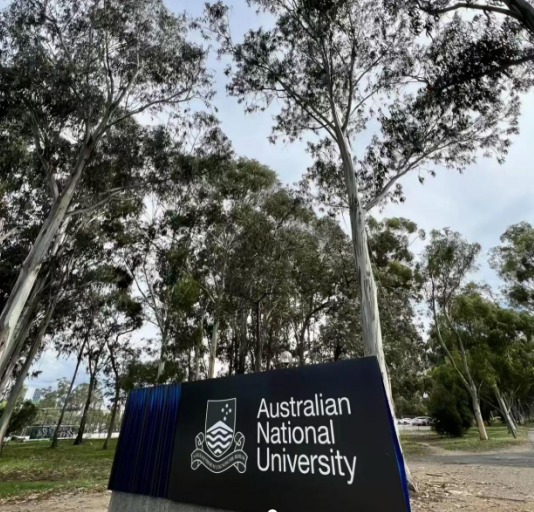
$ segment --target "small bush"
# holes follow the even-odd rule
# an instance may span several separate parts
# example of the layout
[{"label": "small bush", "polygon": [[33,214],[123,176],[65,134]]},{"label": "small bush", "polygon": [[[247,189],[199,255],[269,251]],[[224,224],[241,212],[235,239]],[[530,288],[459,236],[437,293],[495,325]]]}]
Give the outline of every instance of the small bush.
[{"label": "small bush", "polygon": [[33,422],[37,414],[37,407],[30,400],[26,400],[22,405],[12,416],[9,424],[7,433],[10,434],[21,433],[24,428],[29,425]]},{"label": "small bush", "polygon": [[454,437],[462,437],[471,426],[473,416],[469,406],[469,397],[466,391],[462,386],[452,368],[447,365],[443,365],[435,369],[432,376],[433,386],[429,403],[429,409],[431,416],[435,419],[434,428],[438,433]]}]

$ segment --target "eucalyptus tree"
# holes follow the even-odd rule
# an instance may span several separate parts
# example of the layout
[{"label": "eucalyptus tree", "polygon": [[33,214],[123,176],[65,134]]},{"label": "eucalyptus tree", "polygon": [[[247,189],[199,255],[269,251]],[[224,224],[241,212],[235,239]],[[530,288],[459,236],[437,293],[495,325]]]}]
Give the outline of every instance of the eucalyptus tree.
[{"label": "eucalyptus tree", "polygon": [[1,90],[11,92],[0,94],[3,130],[6,123],[17,127],[21,133],[32,135],[34,157],[38,159],[49,190],[48,214],[26,258],[0,318],[0,351],[5,352],[13,343],[13,332],[37,278],[40,269],[69,214],[80,213],[122,191],[124,186],[106,188],[98,200],[92,197],[87,205],[78,193],[79,184],[98,145],[125,121],[142,112],[156,114],[165,110],[172,115],[183,113],[182,106],[188,105],[193,99],[208,100],[210,96],[210,77],[205,68],[206,50],[188,40],[189,22],[185,16],[173,16],[159,0],[111,0],[104,2],[85,0],[14,0],[1,14],[0,44],[2,48],[0,62]]},{"label": "eucalyptus tree", "polygon": [[492,250],[491,264],[505,282],[505,292],[508,298],[514,305],[534,313],[534,228],[527,222],[520,223],[510,226],[501,237],[501,245]]},{"label": "eucalyptus tree", "polygon": [[[182,250],[182,261],[175,261],[181,265],[182,278],[196,283],[199,289],[198,305],[201,318],[212,319],[208,327],[209,335],[208,377],[215,376],[215,367],[219,346],[221,327],[228,325],[228,312],[235,283],[230,280],[245,279],[245,268],[240,269],[241,274],[233,272],[242,259],[239,255],[254,252],[253,247],[246,247],[244,252],[242,243],[247,237],[247,227],[253,227],[249,222],[261,206],[270,189],[276,186],[277,181],[274,172],[255,161],[245,159],[227,160],[216,160],[216,165],[203,177],[204,185],[196,187],[194,209],[188,215],[189,219],[196,217],[196,230],[186,229],[184,233],[188,242],[187,250]],[[245,300],[254,299],[250,294],[254,282],[248,278],[246,287],[241,289],[240,298]],[[266,246],[256,248],[256,256],[263,257]],[[176,233],[176,228],[184,229],[177,223],[171,232]],[[260,286],[266,280],[260,279],[256,284]],[[200,364],[197,356],[195,365]]]},{"label": "eucalyptus tree", "polygon": [[428,366],[425,344],[421,335],[423,327],[418,315],[418,306],[421,302],[423,279],[420,266],[411,247],[416,239],[424,240],[427,234],[422,230],[418,229],[417,224],[405,218],[387,218],[380,221],[370,217],[369,222],[369,246],[372,262],[378,285],[379,297],[379,307],[382,320],[385,356],[390,374],[396,403],[402,397],[406,400],[418,401],[423,395],[420,385]]},{"label": "eucalyptus tree", "polygon": [[[294,328],[297,348],[296,352],[301,365],[313,360],[313,344],[310,338],[313,322],[320,325],[324,321],[329,322],[330,313],[341,307],[340,302],[350,302],[351,285],[354,281],[354,274],[350,271],[351,257],[350,244],[348,238],[336,221],[328,217],[318,219],[314,215],[296,234],[289,234],[295,241],[291,278],[293,286],[293,296],[289,312]],[[308,344],[304,337],[308,334]],[[307,359],[305,352],[309,352]]]},{"label": "eucalyptus tree", "polygon": [[[256,203],[237,203],[233,215],[239,228],[235,246],[235,256],[231,262],[228,285],[229,293],[235,298],[242,299],[251,310],[251,315],[254,320],[253,331],[255,335],[254,354],[254,371],[261,371],[267,363],[265,350],[267,342],[266,337],[271,319],[281,311],[291,309],[290,298],[295,293],[293,272],[297,259],[297,252],[301,250],[303,233],[315,216],[299,196],[282,187],[276,180],[261,190],[261,196]],[[241,360],[246,351],[240,350]],[[244,361],[238,361],[241,369]]]},{"label": "eucalyptus tree", "polygon": [[10,420],[15,410],[16,403],[32,364],[37,354],[41,352],[43,348],[43,343],[58,301],[61,295],[61,291],[54,289],[48,295],[43,307],[43,313],[36,318],[32,329],[29,333],[29,340],[27,351],[24,355],[24,361],[15,378],[12,388],[10,389],[8,401],[0,419],[0,453],[1,453]]},{"label": "eucalyptus tree", "polygon": [[[399,180],[407,174],[438,165],[460,169],[474,160],[479,148],[500,153],[507,149],[507,121],[514,122],[518,107],[502,99],[482,114],[437,105],[425,90],[410,90],[406,87],[417,64],[417,48],[406,17],[387,17],[383,1],[349,0],[331,2],[300,0],[252,0],[250,4],[274,16],[274,28],[247,31],[241,43],[234,43],[231,37],[227,7],[221,2],[207,7],[207,18],[210,28],[221,43],[221,54],[232,55],[235,70],[229,67],[230,82],[227,90],[244,103],[247,112],[264,109],[278,99],[281,107],[274,117],[273,141],[280,135],[292,141],[307,134],[312,138],[309,148],[316,161],[308,176],[319,185],[322,195],[349,210],[353,248],[360,289],[364,353],[378,358],[390,404],[391,390],[384,354],[376,284],[369,253],[366,226],[367,211],[388,199],[403,200]],[[352,154],[356,145],[369,139],[363,133],[372,117],[377,119],[380,129],[358,161]]]},{"label": "eucalyptus tree", "polygon": [[144,303],[146,320],[157,327],[160,346],[157,377],[164,380],[175,372],[165,375],[166,361],[171,355],[173,337],[173,316],[178,310],[172,304],[181,285],[183,293],[187,293],[185,282],[180,284],[182,278],[194,287],[191,280],[189,259],[193,257],[207,225],[211,214],[218,211],[218,200],[214,195],[213,177],[228,167],[232,154],[231,146],[220,130],[214,117],[201,113],[194,113],[186,131],[157,127],[144,144],[149,187],[145,191],[145,202],[141,211],[123,226],[123,235],[117,247],[117,253],[134,278],[137,290]]},{"label": "eucalyptus tree", "polygon": [[476,269],[476,259],[481,249],[479,244],[467,242],[461,235],[446,228],[441,231],[432,230],[429,242],[424,252],[424,270],[427,281],[427,298],[433,321],[433,331],[443,353],[455,370],[470,395],[473,409],[481,440],[487,440],[488,438],[481,411],[480,404],[479,387],[473,377],[472,361],[470,362],[469,348],[466,344],[465,334],[458,327],[451,317],[451,310],[454,306],[457,298],[466,284],[469,273]]},{"label": "eucalyptus tree", "polygon": [[[4,352],[0,362],[0,374],[6,374],[6,369],[16,364],[17,356],[25,339],[39,301],[39,291],[50,284],[53,269],[71,273],[75,267],[83,267],[91,257],[95,258],[95,247],[101,247],[100,243],[83,243],[79,232],[90,222],[92,230],[102,233],[102,229],[95,229],[95,223],[103,222],[107,224],[106,230],[111,233],[116,225],[137,208],[140,200],[139,195],[132,194],[127,201],[99,202],[94,207],[81,208],[76,216],[69,214],[61,236],[56,238],[37,279],[13,334],[13,344]],[[146,180],[149,174],[145,168],[142,147],[153,134],[151,130],[142,129],[134,120],[128,120],[116,127],[103,141],[87,166],[88,173],[84,175],[79,184],[78,192],[86,198],[97,197],[106,186],[133,184],[141,180]],[[8,189],[7,202],[14,217],[18,216],[28,224],[6,243],[7,252],[0,254],[0,261],[6,270],[5,283],[6,299],[24,259],[23,249],[31,247],[32,233],[37,234],[48,206],[39,184],[42,180],[38,168],[27,172],[19,158],[9,160],[6,154],[5,175],[12,184]],[[21,193],[16,191],[17,186],[21,187]],[[96,258],[102,258],[102,250]],[[25,173],[19,170],[21,165]],[[26,202],[26,195],[31,199]]]},{"label": "eucalyptus tree", "polygon": [[[490,400],[501,413],[511,432],[516,438],[516,425],[511,413],[511,403],[518,390],[522,388],[527,390],[532,387],[527,376],[532,376],[532,357],[523,357],[521,361],[516,358],[532,345],[533,319],[528,313],[502,307],[486,296],[485,290],[470,283],[461,294],[457,296],[451,309],[451,320],[466,342],[466,349],[469,354],[474,379],[483,384],[481,392],[486,394],[486,400]],[[518,364],[522,366],[523,370],[517,369]]]},{"label": "eucalyptus tree", "polygon": [[502,94],[518,94],[532,88],[534,77],[534,6],[530,0],[388,0],[389,6],[395,11],[404,11],[408,13],[416,33],[424,31],[432,36],[427,47],[428,62],[425,70],[421,68],[418,78],[429,86],[441,100],[462,105],[472,103],[488,107]]},{"label": "eucalyptus tree", "polygon": [[[81,417],[80,424],[74,444],[82,444],[87,421],[88,412],[93,400],[102,373],[109,364],[113,371],[120,372],[117,359],[119,350],[118,345],[120,336],[133,331],[141,326],[141,304],[133,299],[127,293],[128,285],[116,287],[112,280],[110,285],[106,284],[108,274],[114,275],[118,272],[125,276],[126,271],[119,268],[102,267],[93,270],[93,274],[99,280],[94,283],[90,282],[80,299],[83,311],[79,319],[81,331],[86,339],[84,357],[87,363],[89,378],[89,386],[86,400]],[[120,375],[116,382],[114,393],[115,414],[119,399],[120,389]],[[104,274],[103,278],[97,277]]]},{"label": "eucalyptus tree", "polygon": [[104,366],[103,371],[106,377],[106,385],[113,389],[111,412],[107,436],[103,445],[103,449],[107,449],[114,429],[117,414],[120,404],[125,398],[123,381],[129,362],[139,356],[139,350],[133,346],[130,334],[140,328],[142,324],[142,303],[135,299],[126,290],[118,290],[110,295],[103,311],[103,321],[108,328],[106,332],[105,342],[108,353],[107,366]]}]

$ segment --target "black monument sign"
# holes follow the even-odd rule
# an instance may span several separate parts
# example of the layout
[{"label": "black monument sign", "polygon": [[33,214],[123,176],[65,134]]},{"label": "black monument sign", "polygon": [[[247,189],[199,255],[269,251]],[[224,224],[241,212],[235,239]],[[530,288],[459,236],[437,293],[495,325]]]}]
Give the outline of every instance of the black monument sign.
[{"label": "black monument sign", "polygon": [[355,360],[183,384],[178,414],[176,434],[166,497],[176,501],[241,512],[349,512],[404,512],[409,510],[403,466],[386,400],[378,364],[374,358]]},{"label": "black monument sign", "polygon": [[109,485],[112,490],[165,498],[180,502],[240,512],[409,512],[404,466],[388,407],[378,364],[375,358],[353,360],[189,383],[134,390],[129,394]]}]

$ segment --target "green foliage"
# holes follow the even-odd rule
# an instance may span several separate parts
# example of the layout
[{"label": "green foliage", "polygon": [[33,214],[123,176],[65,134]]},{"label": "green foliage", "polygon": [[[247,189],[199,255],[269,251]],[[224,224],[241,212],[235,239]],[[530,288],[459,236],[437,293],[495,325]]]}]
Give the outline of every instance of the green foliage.
[{"label": "green foliage", "polygon": [[429,89],[442,104],[454,104],[456,109],[473,108],[479,110],[491,108],[502,96],[517,95],[532,87],[532,73],[534,21],[534,8],[530,1],[514,0],[503,2],[465,2],[457,0],[386,0],[386,7],[398,15],[406,15],[415,33],[419,34],[423,32],[429,35],[423,57],[427,63],[425,71],[420,74],[419,80],[427,84]]},{"label": "green foliage", "polygon": [[448,435],[452,437],[462,437],[472,424],[473,414],[469,407],[469,397],[453,369],[448,365],[443,365],[434,369],[432,373],[432,380],[433,384],[428,406],[429,412],[435,422],[433,427],[438,433]]},{"label": "green foliage", "polygon": [[[421,73],[420,67],[432,68],[429,63],[442,58],[441,54],[428,56],[418,53],[421,47],[404,12],[392,14],[386,7],[389,1],[346,0],[341,2],[250,0],[250,5],[273,16],[272,27],[248,30],[240,41],[233,41],[228,19],[229,8],[221,0],[206,6],[206,20],[220,44],[220,53],[230,55],[234,61],[227,69],[231,80],[227,90],[243,103],[246,112],[264,111],[276,100],[282,105],[275,117],[271,142],[281,138],[294,142],[307,132],[314,136],[308,147],[315,161],[305,176],[304,186],[318,196],[323,208],[334,215],[347,206],[347,193],[344,172],[355,172],[360,185],[357,200],[368,210],[386,200],[405,201],[400,178],[410,172],[419,172],[419,179],[423,183],[425,171],[434,176],[439,165],[460,170],[475,161],[477,150],[492,151],[501,159],[506,155],[518,116],[517,96],[508,101],[505,95],[497,95],[489,107],[473,110],[466,104],[460,109],[439,100],[433,92],[422,87],[415,90],[405,86]],[[347,160],[341,157],[348,139],[353,147],[372,119],[379,124],[362,155],[354,163],[355,170],[347,170]]]},{"label": "green foliage", "polygon": [[502,245],[493,249],[491,259],[492,267],[497,270],[506,283],[506,292],[509,299],[514,305],[534,311],[534,228],[527,222],[520,223],[510,226],[501,237]]},{"label": "green foliage", "polygon": [[121,386],[124,391],[128,392],[134,389],[153,386],[163,382],[168,383],[182,382],[184,379],[184,371],[176,365],[167,365],[162,375],[158,378],[158,365],[157,361],[144,362],[132,360],[128,365],[125,373],[121,380]]},{"label": "green foliage", "polygon": [[16,433],[22,433],[23,429],[28,426],[32,424],[37,415],[37,406],[28,400],[23,403],[22,405],[11,417],[7,432],[8,435]]}]

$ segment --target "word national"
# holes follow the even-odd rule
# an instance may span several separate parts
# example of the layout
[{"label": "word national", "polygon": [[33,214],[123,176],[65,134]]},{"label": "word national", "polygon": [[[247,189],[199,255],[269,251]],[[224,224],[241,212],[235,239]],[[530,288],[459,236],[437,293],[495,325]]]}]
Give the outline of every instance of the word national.
[{"label": "word national", "polygon": [[[355,478],[357,456],[348,457],[333,448],[336,443],[336,438],[334,425],[335,417],[352,415],[349,398],[324,398],[320,392],[314,395],[313,399],[296,400],[292,397],[287,401],[268,403],[262,398],[257,416],[257,463],[259,471],[266,472],[294,473],[346,477],[348,485],[352,485]],[[318,425],[316,420],[310,425],[302,424],[304,420],[298,420],[296,425],[288,419],[299,418],[315,418],[329,416],[326,424]],[[304,445],[311,453],[291,454],[290,445]],[[277,450],[271,445],[285,445]]]}]

